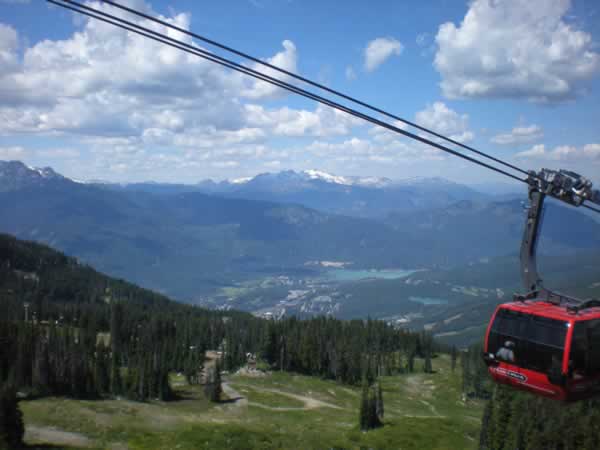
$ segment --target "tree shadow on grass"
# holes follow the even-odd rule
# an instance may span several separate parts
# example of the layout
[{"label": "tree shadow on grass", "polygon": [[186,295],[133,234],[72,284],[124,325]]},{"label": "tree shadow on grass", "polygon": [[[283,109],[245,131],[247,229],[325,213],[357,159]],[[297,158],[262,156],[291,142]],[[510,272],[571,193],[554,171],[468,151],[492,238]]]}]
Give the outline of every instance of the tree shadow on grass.
[{"label": "tree shadow on grass", "polygon": [[24,445],[21,449],[22,450],[31,450],[54,449],[58,450],[59,449],[65,450],[78,448],[80,447],[49,444],[32,444],[28,445]]},{"label": "tree shadow on grass", "polygon": [[224,400],[220,400],[218,403],[222,404],[226,404],[235,403],[240,400],[244,399],[246,397],[239,396],[238,397],[230,398]]}]

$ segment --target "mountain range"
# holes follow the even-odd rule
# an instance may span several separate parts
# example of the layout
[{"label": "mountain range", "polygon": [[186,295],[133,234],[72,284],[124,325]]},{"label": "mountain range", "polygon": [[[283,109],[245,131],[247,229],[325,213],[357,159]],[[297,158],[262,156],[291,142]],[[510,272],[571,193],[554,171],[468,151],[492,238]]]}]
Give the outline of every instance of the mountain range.
[{"label": "mountain range", "polygon": [[[517,253],[525,214],[518,200],[484,202],[480,194],[469,188],[440,180],[414,180],[409,183],[394,183],[381,179],[365,188],[365,181],[342,177],[327,180],[319,174],[288,172],[258,176],[251,180],[226,184],[243,186],[249,193],[251,187],[260,185],[263,193],[272,199],[240,198],[241,192],[207,192],[202,186],[169,188],[159,184],[125,186],[72,181],[49,168],[35,169],[16,161],[0,163],[0,231],[49,244],[110,274],[125,278],[180,299],[195,300],[228,286],[278,275],[313,276],[321,271],[324,264],[341,264],[354,269],[364,269],[452,267],[491,257]],[[549,252],[561,254],[600,247],[600,227],[592,220],[575,209],[549,204],[542,248]],[[378,210],[374,218],[348,217],[327,209],[327,189],[343,198],[365,189],[384,198],[391,191],[398,199],[398,208],[367,206],[363,210]],[[290,192],[298,196],[293,203],[271,200],[277,198],[292,199]],[[320,209],[308,206],[312,199],[322,201]],[[422,200],[415,202],[412,193],[417,191]],[[414,187],[425,184],[429,190]]]},{"label": "mountain range", "polygon": [[168,193],[196,191],[231,198],[240,198],[274,202],[299,204],[325,212],[358,217],[379,219],[394,211],[410,211],[447,206],[461,200],[486,200],[490,197],[466,186],[451,182],[442,178],[417,178],[395,181],[381,177],[339,176],[316,170],[297,171],[288,170],[276,173],[263,173],[252,177],[221,181],[204,180],[194,185],[147,183],[137,183],[122,185],[104,183],[105,187],[130,191],[140,191],[158,193]]}]

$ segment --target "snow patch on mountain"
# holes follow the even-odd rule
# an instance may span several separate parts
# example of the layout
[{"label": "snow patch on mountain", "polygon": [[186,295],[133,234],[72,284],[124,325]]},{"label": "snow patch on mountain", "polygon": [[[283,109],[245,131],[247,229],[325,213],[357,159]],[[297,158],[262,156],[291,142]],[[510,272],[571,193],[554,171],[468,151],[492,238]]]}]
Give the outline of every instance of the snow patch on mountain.
[{"label": "snow patch on mountain", "polygon": [[239,178],[230,180],[230,183],[233,184],[245,184],[252,180],[254,178],[252,177],[242,177],[244,178]]},{"label": "snow patch on mountain", "polygon": [[302,171],[302,174],[306,175],[309,179],[313,179],[321,180],[326,182],[344,185],[350,185],[354,184],[351,179],[342,176],[338,176],[334,175],[324,172],[317,170],[311,169],[309,170]]},{"label": "snow patch on mountain", "polygon": [[392,180],[382,177],[378,177],[372,176],[368,177],[348,176],[335,175],[316,169],[310,169],[297,172],[292,170],[276,173],[265,173],[257,175],[253,177],[245,177],[228,180],[227,183],[234,185],[242,185],[247,184],[258,179],[276,178],[280,180],[287,179],[299,181],[320,181],[332,184],[347,186],[358,186],[378,188],[388,186],[393,184]]}]

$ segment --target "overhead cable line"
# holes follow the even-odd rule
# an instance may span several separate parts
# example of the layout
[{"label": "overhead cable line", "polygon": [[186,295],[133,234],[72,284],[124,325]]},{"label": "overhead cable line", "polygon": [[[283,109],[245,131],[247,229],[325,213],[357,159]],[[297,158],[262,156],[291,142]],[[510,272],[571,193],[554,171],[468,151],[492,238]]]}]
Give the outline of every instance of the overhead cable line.
[{"label": "overhead cable line", "polygon": [[584,203],[584,204],[580,205],[586,208],[596,212],[599,213],[600,213],[600,209],[596,208]]},{"label": "overhead cable line", "polygon": [[305,97],[387,129],[438,149],[526,184],[527,180],[518,177],[513,174],[459,152],[433,141],[395,126],[316,94],[227,59],[202,49],[170,37],[140,25],[99,10],[87,6],[71,0],[46,0],[51,3],[127,30],[151,39],[237,71]]},{"label": "overhead cable line", "polygon": [[[302,76],[274,65],[248,54],[208,38],[142,12],[111,0],[102,0],[103,3],[109,4],[115,7],[182,33],[221,49],[239,56],[303,82],[350,101],[361,106],[427,133],[470,151],[523,174],[528,175],[527,171],[517,166],[492,156],[463,143],[422,126],[370,104]],[[74,4],[79,4],[71,0],[61,0],[61,1]]]}]

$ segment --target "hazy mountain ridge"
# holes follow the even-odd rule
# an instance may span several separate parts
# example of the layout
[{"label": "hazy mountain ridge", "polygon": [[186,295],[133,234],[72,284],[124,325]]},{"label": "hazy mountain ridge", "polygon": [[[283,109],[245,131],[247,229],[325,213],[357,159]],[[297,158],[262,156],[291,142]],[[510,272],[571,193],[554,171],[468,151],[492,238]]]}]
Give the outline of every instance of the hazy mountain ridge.
[{"label": "hazy mountain ridge", "polygon": [[[0,230],[25,239],[34,239],[48,244],[90,263],[109,274],[124,277],[145,286],[181,299],[196,299],[242,282],[259,280],[266,277],[292,274],[299,278],[325,270],[319,262],[346,262],[352,269],[421,268],[452,267],[490,257],[517,253],[525,217],[518,201],[506,203],[490,203],[468,200],[425,211],[396,212],[387,216],[386,222],[337,215],[295,204],[256,200],[199,192],[163,191],[160,184],[152,184],[158,191],[74,182],[48,170],[44,173],[15,162],[0,164]],[[566,220],[561,207],[549,206],[542,249],[550,252],[571,253],[586,247],[600,248],[600,236],[597,224],[574,209],[568,211]],[[343,191],[347,186],[320,180],[315,182]],[[413,200],[407,192],[404,200],[409,204]]]},{"label": "hazy mountain ridge", "polygon": [[296,171],[287,170],[280,172],[259,174],[253,177],[217,182],[210,180],[204,180],[194,185],[148,183],[135,183],[123,185],[102,184],[106,187],[129,191],[141,191],[157,193],[200,192],[228,197],[299,204],[322,211],[351,216],[379,219],[394,211],[410,211],[447,206],[459,200],[483,200],[490,197],[468,187],[440,178],[416,178],[396,181],[381,177],[338,176],[317,170]]}]

